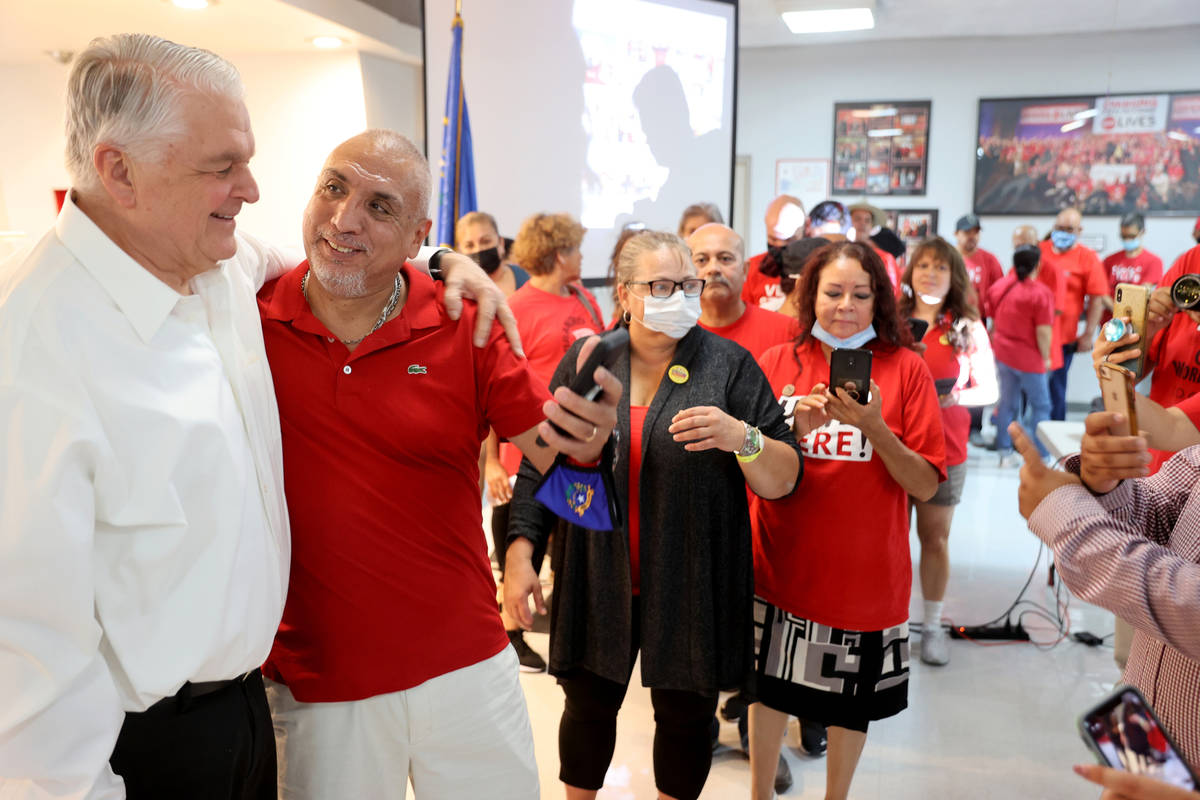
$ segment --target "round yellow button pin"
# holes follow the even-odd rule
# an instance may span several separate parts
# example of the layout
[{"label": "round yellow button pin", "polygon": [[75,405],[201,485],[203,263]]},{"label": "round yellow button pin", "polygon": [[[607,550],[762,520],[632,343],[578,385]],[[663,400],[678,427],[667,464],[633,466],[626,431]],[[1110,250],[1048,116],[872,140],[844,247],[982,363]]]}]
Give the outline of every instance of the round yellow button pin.
[{"label": "round yellow button pin", "polygon": [[671,366],[668,371],[668,376],[671,381],[677,384],[683,384],[687,382],[690,376],[689,371],[682,365],[677,364]]}]

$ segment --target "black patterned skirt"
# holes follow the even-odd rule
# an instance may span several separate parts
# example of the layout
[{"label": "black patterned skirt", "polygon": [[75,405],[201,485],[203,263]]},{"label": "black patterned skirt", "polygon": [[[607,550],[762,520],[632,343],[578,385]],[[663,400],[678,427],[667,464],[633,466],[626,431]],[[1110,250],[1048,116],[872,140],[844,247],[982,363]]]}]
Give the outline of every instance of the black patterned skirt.
[{"label": "black patterned skirt", "polygon": [[909,671],[909,634],[907,622],[881,631],[853,631],[834,628],[790,614],[756,596],[754,602],[756,699],[775,710],[829,725],[866,732],[868,722],[892,716],[906,708]]}]

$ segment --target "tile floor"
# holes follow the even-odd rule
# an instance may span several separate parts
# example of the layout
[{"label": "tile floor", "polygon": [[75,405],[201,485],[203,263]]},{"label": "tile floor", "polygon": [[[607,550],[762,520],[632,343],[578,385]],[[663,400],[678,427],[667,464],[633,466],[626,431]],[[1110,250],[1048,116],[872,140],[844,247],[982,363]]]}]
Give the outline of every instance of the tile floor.
[{"label": "tile floor", "polygon": [[[1110,646],[1093,648],[1068,640],[1046,650],[1027,644],[985,647],[961,641],[951,642],[951,664],[937,669],[919,663],[919,635],[915,634],[908,711],[872,726],[850,796],[861,799],[954,798],[1021,800],[1095,798],[1099,793],[1072,773],[1070,765],[1090,760],[1074,726],[1079,713],[1104,695],[1119,677]],[[971,447],[965,494],[955,516],[951,537],[952,575],[944,613],[956,623],[975,624],[989,621],[1009,606],[1029,575],[1040,546],[1016,511],[1017,469],[998,469],[996,454]],[[600,800],[655,798],[651,757],[653,722],[648,693],[636,673],[619,720],[617,749]],[[562,692],[547,674],[522,676],[532,722],[544,797],[563,797],[557,777],[557,726],[562,707]],[[717,753],[702,799],[712,800],[749,797],[749,763],[738,747],[736,725],[722,722],[720,740],[726,747]],[[795,781],[786,798],[821,798],[825,788],[824,759],[811,759],[796,749],[797,731],[793,721],[785,750]],[[1071,627],[1104,636],[1114,629],[1111,614],[1072,598],[1068,614]],[[1025,597],[1053,609],[1054,595],[1046,586],[1045,554]],[[1035,638],[1051,642],[1057,634],[1048,624],[1028,615],[1023,620]],[[549,637],[533,632],[526,641],[546,655]],[[911,608],[914,621],[921,618],[921,598],[915,586]],[[914,533],[911,538],[914,560],[919,547]]]}]

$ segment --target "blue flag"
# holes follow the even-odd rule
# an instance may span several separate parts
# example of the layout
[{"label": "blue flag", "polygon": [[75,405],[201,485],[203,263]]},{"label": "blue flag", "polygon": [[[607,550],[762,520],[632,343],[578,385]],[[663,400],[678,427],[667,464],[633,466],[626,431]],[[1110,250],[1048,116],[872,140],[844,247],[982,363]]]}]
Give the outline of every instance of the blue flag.
[{"label": "blue flag", "polygon": [[477,209],[471,135],[462,74],[463,19],[456,13],[452,26],[452,43],[449,62],[449,72],[445,107],[440,179],[438,221],[436,234],[439,246],[454,247],[455,224],[462,215]]},{"label": "blue flag", "polygon": [[613,520],[616,515],[605,474],[600,468],[569,465],[560,457],[543,479],[535,491],[535,499],[562,519],[585,528],[600,531],[611,531],[614,527]]}]

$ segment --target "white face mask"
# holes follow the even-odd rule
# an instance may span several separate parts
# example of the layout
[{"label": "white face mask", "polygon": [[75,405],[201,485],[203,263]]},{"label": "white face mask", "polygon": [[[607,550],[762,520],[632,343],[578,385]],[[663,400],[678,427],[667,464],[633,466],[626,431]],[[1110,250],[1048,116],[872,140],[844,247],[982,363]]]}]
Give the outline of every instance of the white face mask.
[{"label": "white face mask", "polygon": [[875,338],[877,334],[872,323],[865,329],[845,338],[838,337],[824,329],[815,319],[811,331],[813,337],[833,348],[854,349],[860,348]]},{"label": "white face mask", "polygon": [[701,315],[700,297],[686,297],[681,289],[666,298],[657,298],[648,295],[644,299],[644,318],[637,321],[650,330],[662,333],[676,340],[683,338],[695,325]]}]

